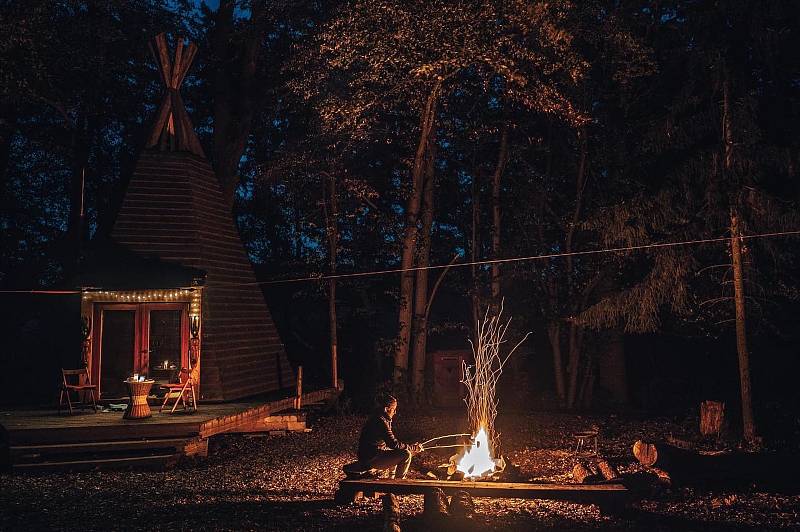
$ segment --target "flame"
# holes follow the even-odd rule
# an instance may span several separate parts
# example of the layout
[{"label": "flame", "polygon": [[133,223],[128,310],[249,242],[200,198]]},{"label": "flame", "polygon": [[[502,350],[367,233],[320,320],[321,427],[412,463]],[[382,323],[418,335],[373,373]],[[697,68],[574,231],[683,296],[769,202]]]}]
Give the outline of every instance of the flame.
[{"label": "flame", "polygon": [[464,473],[465,478],[477,478],[485,475],[485,474],[494,472],[496,465],[494,460],[491,455],[488,440],[488,435],[482,425],[478,432],[473,439],[473,443],[471,447],[467,449],[465,454],[459,461],[457,465],[457,470]]}]

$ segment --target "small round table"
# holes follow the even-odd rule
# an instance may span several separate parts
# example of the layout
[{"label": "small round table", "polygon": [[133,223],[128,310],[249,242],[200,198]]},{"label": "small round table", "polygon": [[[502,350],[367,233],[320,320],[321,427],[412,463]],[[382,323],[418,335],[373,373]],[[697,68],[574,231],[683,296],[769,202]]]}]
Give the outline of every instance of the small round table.
[{"label": "small round table", "polygon": [[147,401],[148,394],[155,381],[153,380],[136,381],[130,380],[124,380],[128,390],[129,400],[129,404],[123,416],[126,419],[139,419],[146,418],[151,416],[151,411]]}]

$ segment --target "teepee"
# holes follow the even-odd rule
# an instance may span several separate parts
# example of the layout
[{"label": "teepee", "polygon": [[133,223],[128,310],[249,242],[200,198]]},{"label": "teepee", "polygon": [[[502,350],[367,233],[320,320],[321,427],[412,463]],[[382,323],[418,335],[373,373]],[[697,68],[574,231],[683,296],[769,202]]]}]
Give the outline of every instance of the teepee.
[{"label": "teepee", "polygon": [[[200,368],[199,397],[204,400],[231,400],[274,391],[294,385],[294,376],[278,334],[214,172],[206,158],[178,91],[198,50],[192,43],[187,46],[179,38],[171,61],[166,37],[162,34],[154,38],[151,45],[165,90],[153,127],[138,160],[111,235],[113,240],[142,258],[206,272],[205,281],[191,286],[165,286],[163,281],[154,278],[144,286],[126,286],[124,290],[94,290],[83,299],[109,312],[115,311],[114,304],[143,305],[135,311],[150,323],[142,326],[141,337],[134,342],[140,352],[134,355],[132,371],[151,375],[158,372],[162,362],[153,359],[153,350],[159,348],[153,337],[155,309],[162,305],[165,314],[176,305],[186,304],[181,322],[181,357]],[[101,333],[92,351],[107,349]],[[102,316],[95,310],[95,330],[103,324]],[[102,376],[102,363],[93,365]],[[164,367],[172,367],[164,354]],[[100,361],[105,356],[102,352],[96,355]]]}]

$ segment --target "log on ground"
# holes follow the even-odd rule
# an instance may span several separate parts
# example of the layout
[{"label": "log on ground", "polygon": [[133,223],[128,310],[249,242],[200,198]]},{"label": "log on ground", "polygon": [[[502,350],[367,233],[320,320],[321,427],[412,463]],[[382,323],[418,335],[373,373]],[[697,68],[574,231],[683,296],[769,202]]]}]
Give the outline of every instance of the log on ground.
[{"label": "log on ground", "polygon": [[797,484],[796,480],[800,471],[796,458],[772,453],[751,453],[731,451],[705,454],[662,443],[647,443],[640,440],[633,445],[633,454],[642,465],[666,471],[671,479],[679,484],[726,482],[756,482],[763,486],[772,486],[782,488],[790,487]]}]

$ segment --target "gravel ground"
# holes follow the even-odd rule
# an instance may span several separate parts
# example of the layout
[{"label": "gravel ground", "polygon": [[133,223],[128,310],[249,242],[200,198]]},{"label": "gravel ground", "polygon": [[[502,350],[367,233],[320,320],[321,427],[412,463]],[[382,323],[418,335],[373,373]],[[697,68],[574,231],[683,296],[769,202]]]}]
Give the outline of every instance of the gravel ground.
[{"label": "gravel ground", "polygon": [[[26,476],[0,475],[0,530],[379,530],[383,526],[380,500],[364,500],[345,506],[336,506],[332,500],[343,465],[355,459],[353,451],[363,416],[337,416],[315,419],[311,433],[276,436],[225,436],[212,439],[209,459],[186,462],[167,472],[96,472]],[[602,517],[596,506],[547,501],[527,501],[512,499],[475,499],[478,515],[471,521],[448,524],[447,530],[704,530],[800,530],[800,495],[765,493],[752,486],[739,490],[674,489],[639,501],[625,517]],[[615,417],[580,417],[557,414],[502,416],[497,423],[507,458],[521,467],[524,477],[544,481],[570,481],[572,433],[596,424],[604,428],[600,451],[625,473],[634,474],[640,471],[630,451],[632,442],[640,438],[651,440],[685,432],[687,425],[666,419],[634,420]],[[402,411],[396,422],[396,433],[405,440],[419,440],[463,429],[466,421],[443,412],[435,416],[404,416]],[[430,530],[432,526],[421,519],[422,496],[400,496],[403,530]],[[430,468],[447,461],[447,452],[436,456],[432,450],[415,458]]]}]

